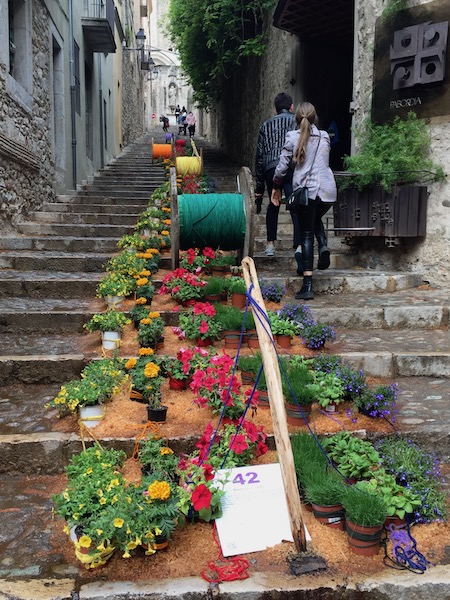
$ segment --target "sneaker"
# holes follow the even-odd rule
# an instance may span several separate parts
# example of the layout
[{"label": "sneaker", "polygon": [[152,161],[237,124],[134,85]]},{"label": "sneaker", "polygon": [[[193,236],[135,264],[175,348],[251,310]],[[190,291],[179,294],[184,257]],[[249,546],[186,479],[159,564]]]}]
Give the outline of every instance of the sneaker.
[{"label": "sneaker", "polygon": [[274,246],[273,244],[267,244],[265,250],[265,254],[268,256],[273,256],[275,255],[275,251]]},{"label": "sneaker", "polygon": [[319,250],[318,269],[321,270],[327,270],[330,265],[330,252],[326,246]]},{"label": "sneaker", "polygon": [[297,250],[294,255],[295,259],[297,263],[297,275],[302,276],[303,276],[303,269],[302,256],[302,252],[298,250]]}]

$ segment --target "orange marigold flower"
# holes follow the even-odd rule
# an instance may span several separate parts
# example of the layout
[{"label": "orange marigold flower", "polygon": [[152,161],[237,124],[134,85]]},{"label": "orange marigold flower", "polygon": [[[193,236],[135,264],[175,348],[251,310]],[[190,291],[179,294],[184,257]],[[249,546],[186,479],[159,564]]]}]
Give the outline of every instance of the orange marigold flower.
[{"label": "orange marigold flower", "polygon": [[153,355],[154,353],[154,349],[150,348],[142,347],[139,350],[139,354],[140,356],[144,356]]},{"label": "orange marigold flower", "polygon": [[150,318],[144,318],[140,320],[140,323],[144,325],[149,325],[151,323],[152,319]]},{"label": "orange marigold flower", "polygon": [[168,483],[164,481],[155,481],[149,485],[148,490],[148,494],[152,500],[158,499],[163,500],[167,500],[170,496],[171,491]]},{"label": "orange marigold flower", "polygon": [[169,235],[169,231],[165,230],[163,230],[162,232],[161,230],[161,235],[165,235],[167,236]]},{"label": "orange marigold flower", "polygon": [[147,284],[148,282],[148,278],[139,278],[141,279],[137,279],[136,283],[138,286],[142,286]]},{"label": "orange marigold flower", "polygon": [[125,368],[128,370],[132,369],[136,365],[137,359],[133,357],[131,358],[127,359],[129,360],[125,363]]},{"label": "orange marigold flower", "polygon": [[149,312],[149,318],[153,319],[156,318],[160,317],[160,313],[155,311],[151,311],[153,312]]},{"label": "orange marigold flower", "polygon": [[147,303],[147,299],[143,297],[138,297],[135,302],[139,305],[142,305]]},{"label": "orange marigold flower", "polygon": [[144,369],[144,375],[149,378],[153,378],[155,377],[159,374],[160,368],[160,367],[153,362],[148,362]]},{"label": "orange marigold flower", "polygon": [[145,269],[141,271],[139,275],[144,276],[142,277],[147,277],[151,275],[151,272],[148,270]]}]

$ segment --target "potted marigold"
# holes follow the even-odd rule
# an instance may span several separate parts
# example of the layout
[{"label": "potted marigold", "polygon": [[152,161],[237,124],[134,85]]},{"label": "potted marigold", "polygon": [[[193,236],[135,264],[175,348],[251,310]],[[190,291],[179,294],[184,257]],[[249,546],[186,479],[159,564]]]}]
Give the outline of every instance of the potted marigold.
[{"label": "potted marigold", "polygon": [[154,349],[158,348],[158,344],[162,344],[164,340],[164,334],[165,322],[163,318],[161,317],[159,312],[152,312],[150,311],[147,316],[142,319],[139,324],[137,339],[141,347],[149,347]]}]

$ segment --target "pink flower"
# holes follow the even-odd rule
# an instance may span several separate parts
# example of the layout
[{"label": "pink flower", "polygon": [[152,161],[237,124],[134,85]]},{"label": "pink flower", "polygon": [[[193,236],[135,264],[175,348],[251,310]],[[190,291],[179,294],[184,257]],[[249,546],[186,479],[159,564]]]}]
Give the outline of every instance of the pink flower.
[{"label": "pink flower", "polygon": [[254,423],[248,422],[250,421],[244,421],[242,424],[248,438],[251,443],[256,442],[258,439],[258,430]]},{"label": "pink flower", "polygon": [[256,455],[258,457],[264,454],[268,451],[268,449],[267,445],[263,442],[258,442],[257,450]]},{"label": "pink flower", "polygon": [[233,450],[236,454],[240,454],[244,452],[244,451],[248,449],[248,444],[245,435],[241,434],[239,434],[232,439],[230,443],[230,449]]},{"label": "pink flower", "polygon": [[210,481],[210,480],[214,479],[214,472],[213,468],[210,464],[206,464],[206,463],[202,465],[202,467],[204,471],[204,476],[206,481]]},{"label": "pink flower", "polygon": [[212,497],[212,493],[205,484],[200,484],[194,491],[191,498],[192,504],[195,511],[199,511],[204,508],[209,508],[211,503]]},{"label": "pink flower", "polygon": [[200,324],[199,330],[201,334],[205,334],[207,333],[209,329],[209,325],[206,321],[202,320],[201,325]]},{"label": "pink flower", "polygon": [[215,252],[212,248],[208,247],[205,247],[203,250],[203,256],[204,256],[211,259],[214,258],[215,258]]}]

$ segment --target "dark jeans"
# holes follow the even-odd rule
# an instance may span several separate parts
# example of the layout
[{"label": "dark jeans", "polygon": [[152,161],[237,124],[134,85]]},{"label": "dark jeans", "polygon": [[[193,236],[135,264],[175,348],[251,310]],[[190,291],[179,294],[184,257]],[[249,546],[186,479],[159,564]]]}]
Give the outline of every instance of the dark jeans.
[{"label": "dark jeans", "polygon": [[[270,200],[273,187],[273,178],[275,170],[275,167],[265,171],[265,181],[269,197],[269,204],[267,209],[266,218],[267,241],[273,241],[277,240],[277,233],[279,209],[280,207],[275,206]],[[292,176],[293,172],[289,170],[283,182],[283,190],[287,198],[292,192]],[[293,219],[294,231],[294,240],[295,238],[295,224]]]},{"label": "dark jeans", "polygon": [[328,244],[322,221],[322,218],[331,207],[333,203],[325,203],[318,197],[313,200],[309,200],[308,206],[301,206],[296,214],[298,219],[302,252],[303,271],[313,271],[313,254],[314,236],[316,235],[319,245],[319,251]]},{"label": "dark jeans", "polygon": [[188,126],[188,128],[190,137],[193,137],[195,133],[195,125],[192,125]]}]

